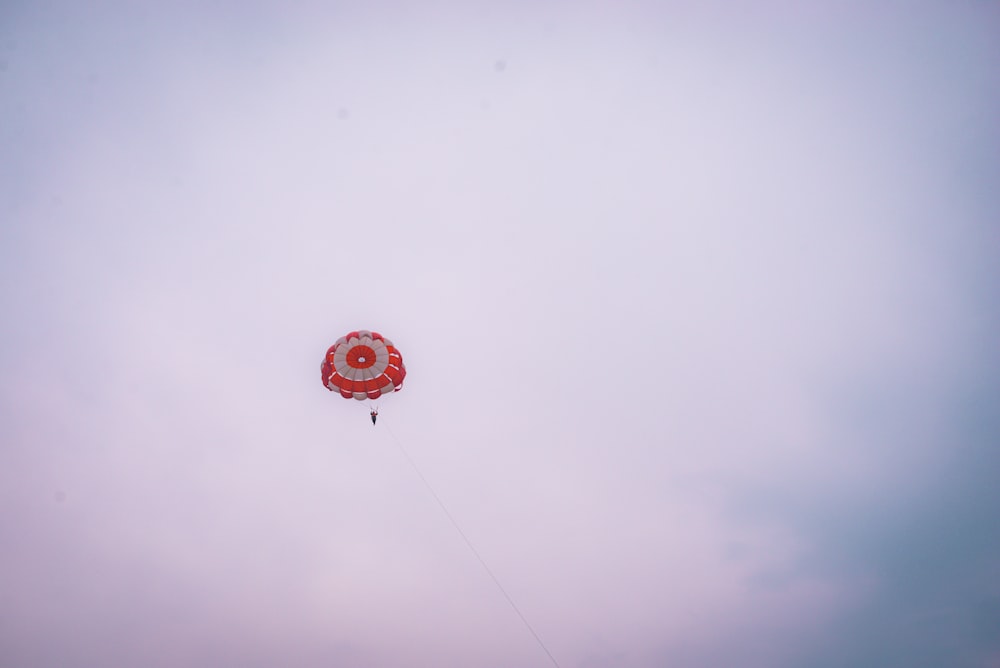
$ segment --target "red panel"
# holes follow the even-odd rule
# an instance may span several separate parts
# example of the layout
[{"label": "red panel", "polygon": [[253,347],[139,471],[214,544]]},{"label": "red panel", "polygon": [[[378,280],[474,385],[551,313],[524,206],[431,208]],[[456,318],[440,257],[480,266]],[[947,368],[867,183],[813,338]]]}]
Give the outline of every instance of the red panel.
[{"label": "red panel", "polygon": [[[350,348],[347,352],[346,360],[349,365],[355,368],[368,368],[375,364],[376,358],[374,350],[368,346],[359,344]],[[363,357],[364,361],[359,360]]]},{"label": "red panel", "polygon": [[387,366],[384,373],[390,378],[394,385],[398,386],[402,384],[404,376],[401,370],[397,367],[391,366]]}]

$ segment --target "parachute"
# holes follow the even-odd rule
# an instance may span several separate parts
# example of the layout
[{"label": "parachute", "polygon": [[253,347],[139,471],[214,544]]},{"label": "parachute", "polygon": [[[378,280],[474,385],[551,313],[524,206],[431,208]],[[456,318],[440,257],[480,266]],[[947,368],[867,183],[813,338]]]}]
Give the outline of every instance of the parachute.
[{"label": "parachute", "polygon": [[[401,390],[406,371],[401,355],[390,340],[378,333],[366,330],[351,331],[336,341],[327,351],[321,365],[322,382],[329,390],[338,392],[342,397],[361,401],[377,399],[384,394]],[[560,668],[554,657],[466,535],[394,432],[386,426],[386,431],[437,502],[453,526],[556,668]],[[370,409],[370,418],[374,427],[378,416],[378,406]]]},{"label": "parachute", "polygon": [[401,390],[406,371],[401,355],[390,340],[378,333],[366,330],[351,331],[336,341],[327,351],[321,366],[322,382],[329,390],[337,392],[344,398],[362,401],[370,399],[374,400],[385,394]]}]

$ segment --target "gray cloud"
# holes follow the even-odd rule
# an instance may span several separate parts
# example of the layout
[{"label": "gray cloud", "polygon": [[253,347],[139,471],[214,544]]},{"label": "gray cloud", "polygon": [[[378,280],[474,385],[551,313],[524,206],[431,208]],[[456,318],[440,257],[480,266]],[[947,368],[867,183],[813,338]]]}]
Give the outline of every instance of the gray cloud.
[{"label": "gray cloud", "polygon": [[[843,6],[731,8],[633,5],[519,8],[346,8],[293,12],[263,2],[231,12],[109,7],[92,15],[58,4],[9,11],[0,31],[0,333],[0,590],[0,659],[12,665],[545,665],[548,661],[396,448],[393,431],[562,666],[993,665],[997,660],[996,419],[996,171],[997,51],[992,7]],[[404,393],[385,399],[378,428],[367,423],[364,406],[329,395],[318,383],[319,356],[338,335],[357,326],[381,329],[402,347],[410,373]]]}]

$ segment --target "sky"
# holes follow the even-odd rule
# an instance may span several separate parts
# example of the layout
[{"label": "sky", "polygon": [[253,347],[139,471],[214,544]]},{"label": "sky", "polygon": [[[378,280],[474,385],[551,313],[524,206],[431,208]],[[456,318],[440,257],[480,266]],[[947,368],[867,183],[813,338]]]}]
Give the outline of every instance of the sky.
[{"label": "sky", "polygon": [[[13,1],[0,6],[0,663],[15,667],[240,666],[683,668],[1000,667],[1000,66],[1000,5],[994,2],[650,2],[94,3]],[[382,400],[374,428],[366,406],[324,389],[318,365],[336,338],[356,328],[379,331],[397,344],[409,370],[404,390]]]}]

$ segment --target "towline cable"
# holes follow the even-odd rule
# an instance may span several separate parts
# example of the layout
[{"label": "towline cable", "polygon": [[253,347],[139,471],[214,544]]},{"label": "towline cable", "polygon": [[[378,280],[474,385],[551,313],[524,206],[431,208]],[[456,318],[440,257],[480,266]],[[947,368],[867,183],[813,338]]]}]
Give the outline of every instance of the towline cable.
[{"label": "towline cable", "polygon": [[399,450],[420,479],[457,532],[528,630],[556,668],[561,668],[559,664],[535,630],[484,559],[465,533],[427,479],[422,473],[400,440],[389,426],[385,423],[385,427]]}]

